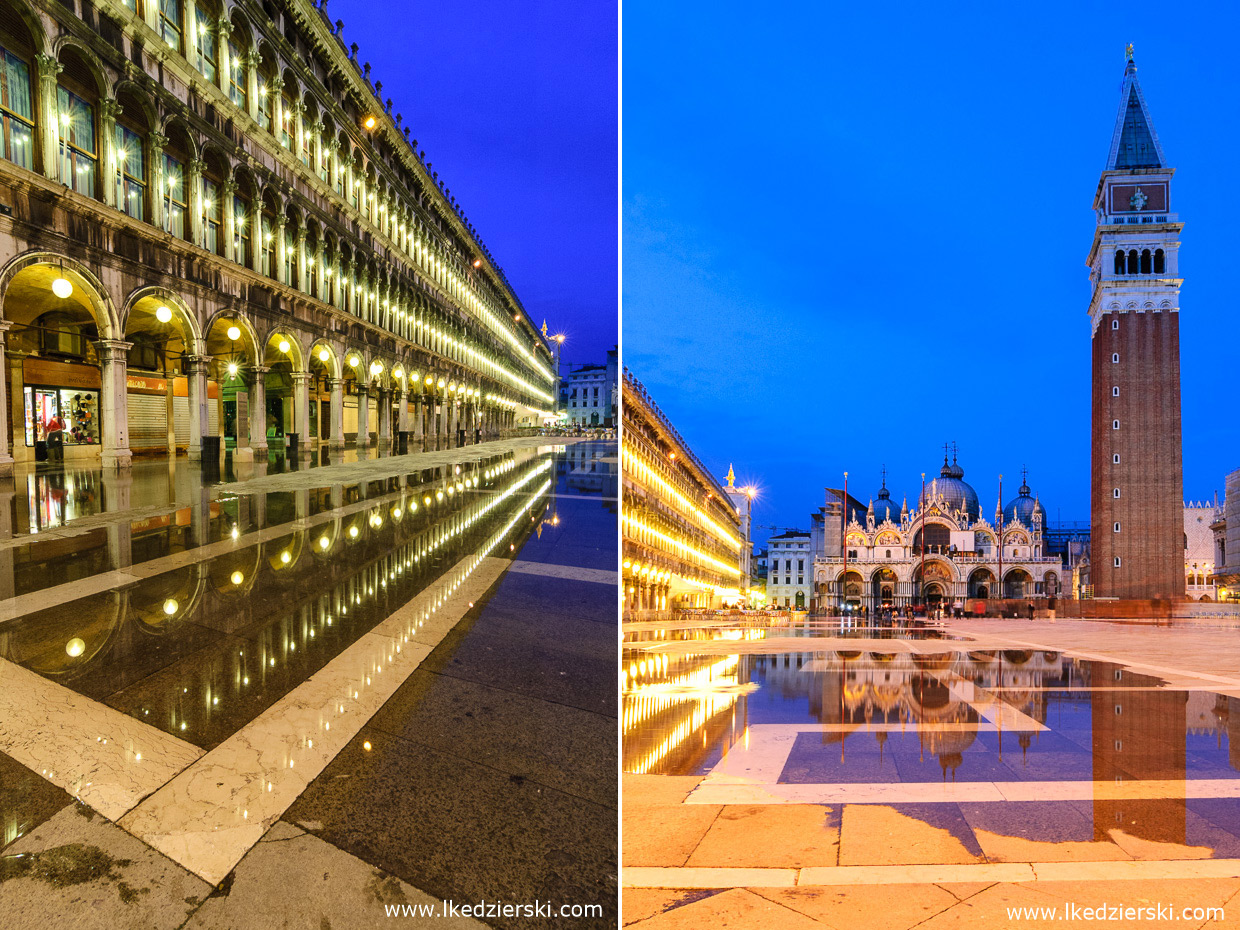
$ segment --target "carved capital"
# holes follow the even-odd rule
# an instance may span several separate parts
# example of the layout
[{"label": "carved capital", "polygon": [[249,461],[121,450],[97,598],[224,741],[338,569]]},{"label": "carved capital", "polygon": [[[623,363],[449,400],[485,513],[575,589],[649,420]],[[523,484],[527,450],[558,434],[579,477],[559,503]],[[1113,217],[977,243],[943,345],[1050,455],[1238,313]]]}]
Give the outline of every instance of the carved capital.
[{"label": "carved capital", "polygon": [[41,80],[54,82],[59,74],[63,71],[63,65],[53,56],[42,54],[36,55],[36,64],[38,73]]},{"label": "carved capital", "polygon": [[169,141],[168,137],[157,131],[153,131],[147,136],[155,155],[160,154],[164,148],[168,145]]},{"label": "carved capital", "polygon": [[100,107],[101,117],[106,120],[114,121],[122,112],[122,107],[116,99],[112,98],[107,98],[102,101]]},{"label": "carved capital", "polygon": [[222,39],[227,40],[231,35],[233,31],[233,27],[231,21],[225,17],[221,16],[216,24],[218,33]]},{"label": "carved capital", "polygon": [[228,177],[222,182],[221,187],[223,194],[227,197],[234,196],[238,189],[238,185],[235,179],[232,176]]},{"label": "carved capital", "polygon": [[195,157],[190,159],[186,166],[188,173],[192,176],[200,175],[205,167],[205,161]]},{"label": "carved capital", "polygon": [[269,89],[277,93],[283,88],[284,84],[281,76],[277,74],[278,75],[273,76],[269,83]]}]

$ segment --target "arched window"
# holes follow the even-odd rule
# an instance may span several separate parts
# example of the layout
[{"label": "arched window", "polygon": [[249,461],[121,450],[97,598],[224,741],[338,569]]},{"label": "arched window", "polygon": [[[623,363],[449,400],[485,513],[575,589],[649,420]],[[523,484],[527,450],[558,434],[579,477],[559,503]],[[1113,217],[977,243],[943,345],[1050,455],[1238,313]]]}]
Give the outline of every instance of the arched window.
[{"label": "arched window", "polygon": [[179,52],[183,51],[182,40],[182,5],[181,0],[159,0],[159,23],[161,36],[168,45]]},{"label": "arched window", "polygon": [[1121,249],[1117,249],[1114,255],[1114,273],[1118,275],[1122,275],[1126,273],[1125,252]]},{"label": "arched window", "polygon": [[0,119],[3,129],[3,157],[7,160],[28,169],[33,169],[33,136],[34,120],[30,79],[29,54],[21,47],[25,42],[14,41],[5,36],[0,47]]},{"label": "arched window", "polygon": [[1165,255],[1164,250],[1158,249],[1154,251],[1153,268],[1153,272],[1156,274],[1161,274],[1165,273]]},{"label": "arched window", "polygon": [[211,84],[217,84],[218,66],[218,55],[215,31],[210,15],[203,5],[199,4],[195,9],[195,17],[194,32],[197,55],[197,68]]},{"label": "arched window", "polygon": [[1139,265],[1139,256],[1137,251],[1134,249],[1129,251],[1128,256],[1128,261],[1127,265],[1129,274],[1134,274],[1138,273]]},{"label": "arched window", "polygon": [[164,192],[166,209],[165,222],[165,230],[179,238],[184,238],[186,233],[185,215],[188,208],[183,162],[172,154],[164,153],[164,174],[166,190]]},{"label": "arched window", "polygon": [[1140,258],[1140,273],[1145,274],[1150,274],[1152,270],[1150,250],[1147,249],[1142,251]]},{"label": "arched window", "polygon": [[146,220],[145,206],[147,193],[145,153],[143,139],[139,131],[124,123],[118,118],[115,128],[115,155],[117,164],[116,181],[117,188],[116,203],[119,210],[138,220]]}]

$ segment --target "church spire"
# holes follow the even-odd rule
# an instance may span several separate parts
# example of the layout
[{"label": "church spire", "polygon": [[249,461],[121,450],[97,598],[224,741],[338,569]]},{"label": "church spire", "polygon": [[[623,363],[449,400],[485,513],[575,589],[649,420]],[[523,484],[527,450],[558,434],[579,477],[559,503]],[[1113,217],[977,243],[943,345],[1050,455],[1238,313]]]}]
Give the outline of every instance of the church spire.
[{"label": "church spire", "polygon": [[1126,64],[1121,93],[1120,106],[1111,143],[1106,170],[1123,170],[1141,168],[1166,168],[1167,163],[1139,83],[1131,43],[1126,47]]}]

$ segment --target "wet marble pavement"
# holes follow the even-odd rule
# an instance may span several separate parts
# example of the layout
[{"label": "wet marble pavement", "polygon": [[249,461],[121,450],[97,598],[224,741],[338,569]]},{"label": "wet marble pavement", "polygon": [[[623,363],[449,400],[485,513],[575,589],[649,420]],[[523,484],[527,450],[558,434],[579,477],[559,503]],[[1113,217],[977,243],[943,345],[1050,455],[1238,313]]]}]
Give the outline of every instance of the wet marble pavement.
[{"label": "wet marble pavement", "polygon": [[744,926],[919,927],[1064,926],[1063,917],[1017,920],[1007,907],[1096,905],[1103,890],[1114,905],[1227,906],[1229,914],[1147,919],[1141,926],[1240,926],[1240,803],[1240,651],[1212,630],[1153,631],[1115,624],[976,622],[905,631],[811,621],[794,628],[750,620],[696,624],[626,624],[622,674],[624,922],[653,928],[738,922]]},{"label": "wet marble pavement", "polygon": [[[96,515],[104,524],[74,538],[35,534],[26,545],[69,547],[35,555],[53,568],[96,532],[108,556],[71,578],[8,598],[0,622],[0,926],[264,926],[262,914],[341,926],[371,926],[388,905],[495,900],[602,904],[615,921],[615,510],[614,447],[583,443],[552,447],[521,440],[279,472],[281,484],[188,482],[192,498],[153,532],[157,542],[143,547],[133,515],[122,509]],[[435,852],[415,857],[406,842],[392,855],[370,846],[401,830]],[[299,865],[321,866],[322,880],[289,881],[284,872]],[[599,472],[600,488],[574,486],[568,478],[582,470]],[[421,802],[448,797],[460,819],[443,817],[444,805]],[[108,902],[86,916],[89,900]]]}]

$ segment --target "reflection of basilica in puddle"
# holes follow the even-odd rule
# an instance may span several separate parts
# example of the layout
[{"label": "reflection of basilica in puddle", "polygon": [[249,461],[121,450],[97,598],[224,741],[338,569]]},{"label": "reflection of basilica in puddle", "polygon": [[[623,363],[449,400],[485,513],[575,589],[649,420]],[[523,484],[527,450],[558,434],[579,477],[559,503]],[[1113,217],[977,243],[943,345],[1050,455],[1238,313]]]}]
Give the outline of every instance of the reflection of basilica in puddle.
[{"label": "reflection of basilica in puddle", "polygon": [[454,565],[474,564],[486,554],[508,557],[553,506],[550,500],[552,457],[508,455],[352,488],[341,487],[228,497],[205,504],[183,522],[175,512],[136,532],[133,525],[98,532],[97,548],[114,556],[123,549],[129,565],[147,533],[161,540],[137,583],[34,612],[0,625],[0,656],[202,747],[214,746],[301,683],[420,592],[439,584]]},{"label": "reflection of basilica in puddle", "polygon": [[[942,829],[985,830],[988,842],[1065,840],[1125,849],[1194,857],[1240,854],[1240,808],[1231,782],[1240,766],[1240,708],[1223,695],[1162,689],[1160,681],[1119,666],[1033,650],[960,651],[956,643],[940,652],[895,647],[891,653],[848,649],[690,654],[655,644],[664,636],[648,631],[627,642],[624,661],[624,771],[636,774],[706,776],[688,803],[803,803],[884,805]],[[674,631],[666,642],[721,641],[724,630]],[[770,642],[767,630],[731,630],[749,643]]]}]

